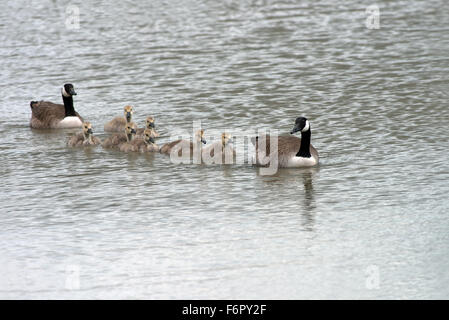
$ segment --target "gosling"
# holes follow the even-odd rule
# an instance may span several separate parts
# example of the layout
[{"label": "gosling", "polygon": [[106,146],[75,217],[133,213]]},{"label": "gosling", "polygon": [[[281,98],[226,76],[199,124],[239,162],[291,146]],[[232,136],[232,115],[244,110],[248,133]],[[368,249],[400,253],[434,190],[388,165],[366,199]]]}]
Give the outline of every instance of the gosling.
[{"label": "gosling", "polygon": [[91,123],[89,122],[84,122],[82,126],[83,130],[83,131],[76,134],[69,138],[67,145],[70,147],[91,146],[93,146],[101,144],[101,140],[94,136],[93,137],[93,132]]},{"label": "gosling", "polygon": [[150,129],[152,130],[153,137],[159,137],[160,135],[156,132],[155,127],[155,120],[152,116],[148,116],[146,119],[146,127],[137,129],[137,133],[136,136],[144,138],[144,134],[145,130]]},{"label": "gosling", "polygon": [[125,129],[123,133],[117,133],[105,139],[102,144],[102,147],[105,148],[119,149],[122,144],[128,143],[132,141],[136,133],[136,127],[135,123],[131,122],[125,125]]},{"label": "gosling", "polygon": [[207,164],[234,164],[236,157],[236,153],[234,149],[231,144],[232,144],[232,136],[227,133],[222,133],[221,137],[221,141],[217,141],[209,145],[202,150],[202,161]]},{"label": "gosling", "polygon": [[125,128],[127,124],[132,122],[133,108],[132,106],[128,105],[124,107],[124,117],[116,117],[111,120],[104,125],[104,130],[107,132],[117,132],[122,133]]},{"label": "gosling", "polygon": [[204,130],[202,129],[196,132],[194,142],[189,141],[185,140],[178,140],[167,143],[163,145],[160,149],[160,153],[170,155],[177,153],[178,157],[184,158],[188,156],[182,153],[185,152],[189,151],[189,157],[192,158],[197,151],[201,151],[201,143],[206,144],[206,141],[204,137]]},{"label": "gosling", "polygon": [[144,132],[143,138],[139,137],[134,138],[131,142],[124,143],[120,145],[119,150],[123,152],[139,152],[143,153],[148,152],[159,152],[159,148],[155,142],[154,137],[154,129],[146,129]]}]

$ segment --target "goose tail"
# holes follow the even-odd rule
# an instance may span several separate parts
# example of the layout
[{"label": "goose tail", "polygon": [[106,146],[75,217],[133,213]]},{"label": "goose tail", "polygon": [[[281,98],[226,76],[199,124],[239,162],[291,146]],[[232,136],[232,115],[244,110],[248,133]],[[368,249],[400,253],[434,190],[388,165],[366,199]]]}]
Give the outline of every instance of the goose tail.
[{"label": "goose tail", "polygon": [[33,107],[39,102],[37,101],[31,101],[30,104],[30,108],[33,109]]}]

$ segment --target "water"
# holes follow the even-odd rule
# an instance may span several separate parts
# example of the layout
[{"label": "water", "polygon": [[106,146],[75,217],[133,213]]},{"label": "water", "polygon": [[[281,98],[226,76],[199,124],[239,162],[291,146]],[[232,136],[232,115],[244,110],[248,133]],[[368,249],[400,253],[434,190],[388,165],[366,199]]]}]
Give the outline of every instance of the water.
[{"label": "water", "polygon": [[[331,1],[151,1],[147,3],[113,2],[1,1],[0,6],[0,93],[1,205],[0,298],[15,298],[179,298],[269,299],[362,298],[449,298],[449,200],[448,112],[449,12],[446,1],[376,1],[380,9],[380,29],[367,29],[365,9],[373,2],[347,1],[338,5]],[[38,131],[29,129],[29,100],[62,101],[58,90],[65,81],[75,83],[75,108],[92,123],[99,138],[105,138],[102,125],[129,104],[135,105],[135,118],[142,127],[146,115],[154,115],[160,135],[158,145],[170,140],[170,135],[192,130],[192,122],[200,120],[205,130],[254,130],[265,126],[288,134],[297,116],[306,116],[311,120],[312,142],[321,155],[321,165],[317,169],[282,170],[273,176],[261,175],[259,170],[246,164],[229,166],[175,165],[166,156],[124,154],[99,148],[88,150],[66,148],[65,141],[76,130]],[[79,30],[67,14],[75,10],[69,4],[80,9]]]}]

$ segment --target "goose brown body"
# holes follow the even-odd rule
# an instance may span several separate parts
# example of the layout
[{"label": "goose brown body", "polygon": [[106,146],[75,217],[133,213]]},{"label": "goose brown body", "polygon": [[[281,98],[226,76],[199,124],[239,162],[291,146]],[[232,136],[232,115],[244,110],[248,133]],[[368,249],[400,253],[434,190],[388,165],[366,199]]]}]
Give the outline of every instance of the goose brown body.
[{"label": "goose brown body", "polygon": [[[37,102],[33,101],[31,104],[32,116],[30,122],[30,127],[34,129],[49,129],[60,128],[59,124],[65,117],[65,109],[64,105],[60,104],[56,104],[48,101],[41,101]],[[82,123],[83,119],[76,111],[75,113]]]},{"label": "goose brown body", "polygon": [[[268,156],[272,160],[275,155],[276,149],[271,148],[270,141],[272,139],[277,139],[277,147],[279,166],[282,167],[287,167],[289,159],[296,156],[301,145],[301,139],[297,137],[293,136],[274,136],[266,135],[260,137],[252,138],[251,140],[253,144],[256,148],[256,156],[257,154],[256,163],[259,165],[268,165],[268,163],[264,163],[262,159],[264,156]],[[317,150],[310,144],[310,153],[314,158],[318,159],[319,157]],[[265,146],[264,150],[259,150],[259,146]]]}]

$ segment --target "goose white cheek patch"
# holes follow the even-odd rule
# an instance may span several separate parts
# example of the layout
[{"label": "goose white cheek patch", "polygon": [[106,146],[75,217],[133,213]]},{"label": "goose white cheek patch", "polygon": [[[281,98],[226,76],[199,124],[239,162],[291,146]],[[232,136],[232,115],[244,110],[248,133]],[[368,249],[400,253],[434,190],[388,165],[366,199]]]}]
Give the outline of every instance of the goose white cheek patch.
[{"label": "goose white cheek patch", "polygon": [[63,96],[68,97],[70,97],[70,95],[66,92],[64,87],[62,87],[61,91]]},{"label": "goose white cheek patch", "polygon": [[310,128],[309,122],[310,121],[306,120],[306,125],[305,126],[301,131],[301,132],[305,132],[309,130]]}]

